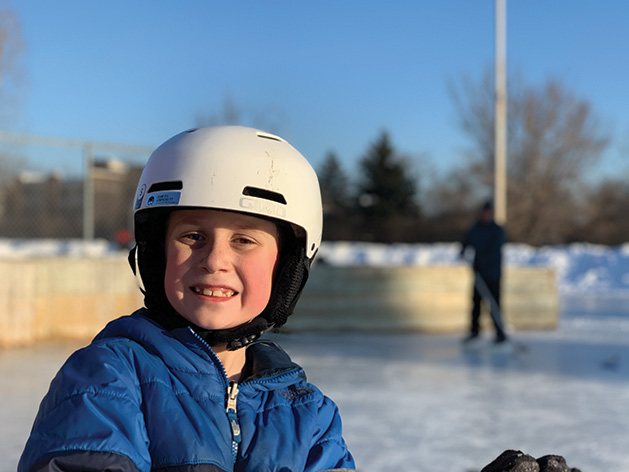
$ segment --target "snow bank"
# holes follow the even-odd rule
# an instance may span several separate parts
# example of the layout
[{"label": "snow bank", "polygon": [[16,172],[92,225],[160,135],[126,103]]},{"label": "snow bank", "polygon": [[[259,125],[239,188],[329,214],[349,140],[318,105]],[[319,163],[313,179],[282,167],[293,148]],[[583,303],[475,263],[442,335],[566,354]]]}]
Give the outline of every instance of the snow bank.
[{"label": "snow bank", "polygon": [[34,257],[51,257],[58,256],[81,257],[99,257],[113,254],[119,251],[119,246],[106,240],[98,239],[99,240],[86,241],[79,239],[0,239],[0,258],[9,259],[16,259]]},{"label": "snow bank", "polygon": [[[613,247],[588,244],[576,244],[561,246],[549,246],[538,248],[522,244],[506,244],[504,252],[505,264],[513,266],[544,266],[554,268],[557,274],[559,289],[562,294],[578,294],[595,293],[614,296],[623,295],[629,296],[629,244]],[[444,265],[465,263],[459,256],[460,246],[456,243],[417,244],[395,244],[391,245],[345,242],[331,243],[322,244],[320,255],[325,262],[335,265],[367,265],[384,266],[407,265]]]},{"label": "snow bank", "polygon": [[[521,244],[506,244],[504,253],[505,264],[516,266],[545,266],[555,268],[561,294],[597,294],[629,297],[629,244],[613,247],[580,243],[562,246],[547,246],[539,248]],[[464,264],[459,255],[460,246],[456,243],[412,244],[385,244],[354,242],[324,242],[319,250],[320,260],[332,265],[359,266],[441,265]],[[0,239],[0,258],[19,258],[53,256],[82,257],[99,257],[121,252],[119,246],[104,240],[87,241],[77,240],[56,240]]]}]

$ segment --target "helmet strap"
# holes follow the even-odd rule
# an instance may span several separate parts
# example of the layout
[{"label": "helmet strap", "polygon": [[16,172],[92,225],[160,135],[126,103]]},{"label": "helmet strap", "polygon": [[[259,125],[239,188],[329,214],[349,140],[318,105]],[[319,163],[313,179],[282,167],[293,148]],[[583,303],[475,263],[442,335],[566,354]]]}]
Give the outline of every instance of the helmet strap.
[{"label": "helmet strap", "polygon": [[307,280],[311,262],[305,255],[305,241],[296,239],[291,227],[281,227],[282,235],[282,244],[280,264],[273,282],[273,287],[269,301],[262,313],[243,325],[228,329],[210,330],[195,325],[176,312],[168,300],[163,287],[166,261],[164,247],[162,242],[168,213],[164,211],[155,218],[148,218],[148,214],[136,213],[136,232],[137,246],[130,251],[128,259],[135,274],[142,282],[145,306],[148,308],[149,316],[168,331],[178,328],[189,326],[211,346],[226,343],[229,350],[240,349],[254,342],[269,330],[282,326],[292,313]]}]

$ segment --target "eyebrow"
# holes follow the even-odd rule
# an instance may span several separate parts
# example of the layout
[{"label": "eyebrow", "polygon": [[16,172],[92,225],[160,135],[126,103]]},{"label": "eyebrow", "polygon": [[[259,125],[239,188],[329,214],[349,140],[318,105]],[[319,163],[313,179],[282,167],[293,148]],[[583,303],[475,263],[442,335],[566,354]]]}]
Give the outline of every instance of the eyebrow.
[{"label": "eyebrow", "polygon": [[[239,221],[231,223],[230,225],[239,230],[250,230],[268,232],[266,222],[274,229],[274,235],[279,235],[280,231],[277,225],[271,221],[253,216],[250,218],[255,218],[262,223],[255,222]],[[202,226],[206,224],[203,217],[186,215],[177,221],[177,224],[184,224],[192,226]]]},{"label": "eyebrow", "polygon": [[[269,232],[266,228],[266,224],[265,227],[243,223],[245,224],[236,223],[234,226],[239,229],[244,230],[254,230],[263,231],[268,233]],[[279,230],[278,226],[274,223],[270,221],[266,220],[261,220],[270,224],[273,228],[276,235],[279,235]]]}]

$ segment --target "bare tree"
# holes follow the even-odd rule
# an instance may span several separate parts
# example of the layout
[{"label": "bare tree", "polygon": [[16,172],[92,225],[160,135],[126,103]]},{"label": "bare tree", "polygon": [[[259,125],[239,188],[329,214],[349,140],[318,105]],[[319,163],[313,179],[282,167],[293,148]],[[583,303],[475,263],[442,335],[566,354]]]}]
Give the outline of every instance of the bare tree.
[{"label": "bare tree", "polygon": [[572,236],[573,241],[581,241],[586,240],[595,244],[618,245],[626,242],[629,237],[629,220],[627,216],[629,208],[629,185],[623,178],[614,178],[602,181],[594,188],[586,194],[580,218]]},{"label": "bare tree", "polygon": [[281,135],[283,126],[285,120],[281,112],[277,109],[273,107],[267,107],[262,110],[258,110],[248,109],[248,112],[230,97],[226,97],[220,109],[209,112],[200,112],[195,115],[195,126],[215,126],[232,125],[251,126],[269,132]]},{"label": "bare tree", "polygon": [[466,231],[472,223],[477,214],[478,205],[476,202],[480,201],[484,196],[478,192],[478,186],[474,185],[467,170],[459,168],[454,168],[442,178],[433,178],[423,200],[426,218],[423,222],[419,241],[460,241]]},{"label": "bare tree", "polygon": [[465,75],[458,83],[450,83],[448,89],[457,112],[457,125],[472,142],[472,147],[465,152],[468,163],[466,170],[470,177],[482,190],[479,191],[486,193],[490,190],[493,180],[494,140],[494,96],[493,79],[491,74],[488,70],[481,80],[477,82]]},{"label": "bare tree", "polygon": [[[608,141],[589,102],[574,95],[560,81],[550,80],[541,86],[526,86],[517,78],[510,84],[508,102],[508,227],[510,239],[535,244],[563,243],[573,228],[576,209],[575,193],[583,187],[586,173],[598,161]],[[468,174],[478,185],[489,188],[492,184],[494,148],[493,86],[488,72],[479,83],[465,78],[461,84],[450,89],[458,113],[459,125],[473,143],[473,149],[469,156]]]},{"label": "bare tree", "polygon": [[[0,5],[0,124],[14,117],[22,94],[25,77],[22,61],[24,50],[24,42],[19,19],[16,13],[7,5]],[[0,148],[0,207],[4,206],[8,197],[8,190],[4,187],[20,173],[25,167],[24,159],[20,156],[17,147],[10,145],[2,144]]]},{"label": "bare tree", "polygon": [[231,125],[241,125],[243,122],[243,113],[239,106],[230,98],[225,98],[223,102],[222,109],[211,113],[197,113],[195,117],[195,122],[197,126],[208,126]]},{"label": "bare tree", "polygon": [[0,117],[0,122],[12,117],[16,107],[22,95],[25,78],[24,70],[22,61],[24,52],[24,42],[21,29],[21,24],[17,15],[10,6],[4,5],[0,5]]}]

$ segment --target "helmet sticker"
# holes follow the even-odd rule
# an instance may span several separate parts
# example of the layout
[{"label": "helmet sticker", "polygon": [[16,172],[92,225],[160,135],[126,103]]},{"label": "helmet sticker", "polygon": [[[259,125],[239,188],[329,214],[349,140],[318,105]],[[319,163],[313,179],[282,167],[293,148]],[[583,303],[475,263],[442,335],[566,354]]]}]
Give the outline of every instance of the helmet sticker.
[{"label": "helmet sticker", "polygon": [[239,207],[252,212],[269,215],[269,216],[273,217],[286,218],[286,209],[277,203],[270,201],[264,201],[245,197],[241,197],[239,201]]},{"label": "helmet sticker", "polygon": [[156,206],[171,205],[178,205],[180,200],[181,192],[175,192],[172,191],[168,192],[163,192],[153,193],[149,194],[146,203],[146,207]]},{"label": "helmet sticker", "polygon": [[142,200],[146,192],[146,186],[144,183],[139,190],[137,194],[136,200],[135,202],[134,209],[137,210],[141,207]]}]

